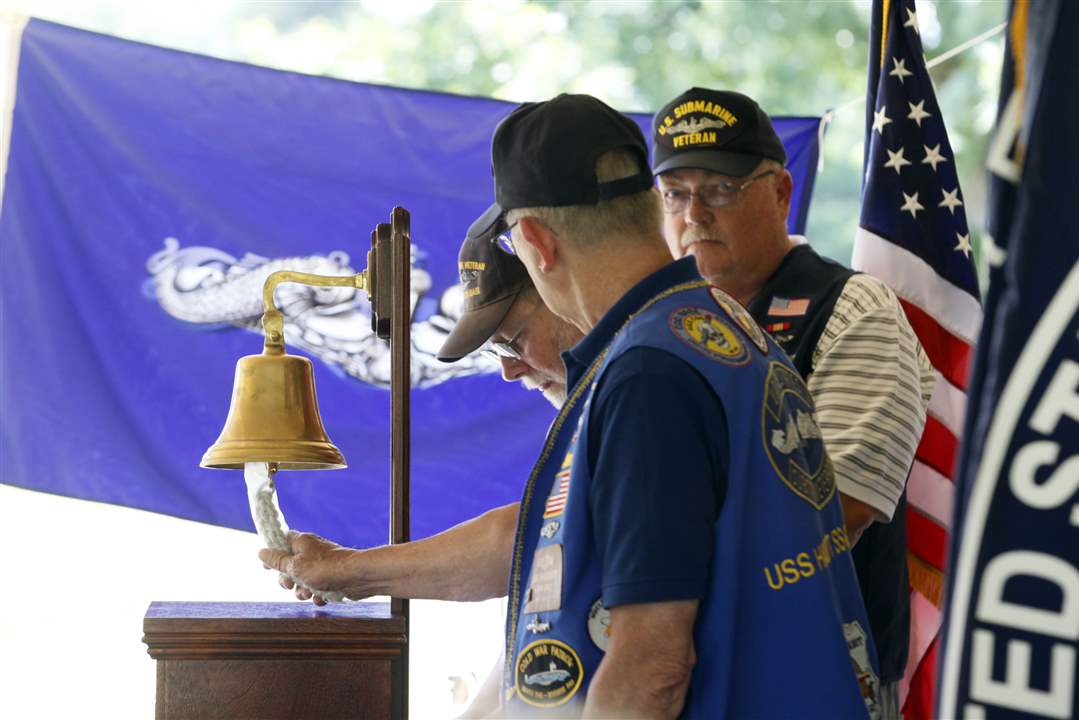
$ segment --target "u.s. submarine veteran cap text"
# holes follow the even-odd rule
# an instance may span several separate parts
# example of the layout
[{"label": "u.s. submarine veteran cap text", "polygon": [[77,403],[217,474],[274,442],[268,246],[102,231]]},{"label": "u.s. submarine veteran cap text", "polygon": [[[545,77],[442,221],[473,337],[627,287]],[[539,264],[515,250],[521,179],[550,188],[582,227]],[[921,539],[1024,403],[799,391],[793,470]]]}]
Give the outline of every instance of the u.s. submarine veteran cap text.
[{"label": "u.s. submarine veteran cap text", "polygon": [[699,88],[692,88],[676,98],[653,117],[653,172],[657,175],[670,170],[685,168],[702,169],[737,177],[747,176],[765,157],[786,165],[785,150],[768,116],[754,100],[740,93]]},{"label": "u.s. submarine veteran cap text", "polygon": [[[474,222],[468,232],[468,237],[492,239],[506,229],[505,214],[508,210],[527,207],[557,207],[573,205],[589,205],[649,189],[654,184],[648,171],[647,148],[643,134],[636,123],[590,95],[561,94],[548,101],[522,104],[510,113],[497,127],[492,138],[492,172],[494,176],[495,203]],[[632,150],[640,157],[641,171],[636,175],[605,183],[597,182],[595,161],[605,152],[621,148]]]}]

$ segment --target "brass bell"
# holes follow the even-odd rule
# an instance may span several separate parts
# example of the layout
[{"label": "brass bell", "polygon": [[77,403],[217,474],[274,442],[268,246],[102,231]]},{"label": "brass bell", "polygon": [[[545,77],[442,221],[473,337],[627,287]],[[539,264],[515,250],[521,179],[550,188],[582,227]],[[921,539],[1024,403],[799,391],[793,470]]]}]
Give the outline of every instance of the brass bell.
[{"label": "brass bell", "polygon": [[342,454],[327,436],[319,414],[311,362],[306,358],[286,354],[284,339],[284,317],[274,304],[274,288],[282,282],[296,282],[319,286],[353,287],[362,290],[368,290],[366,271],[350,276],[322,276],[285,270],[271,273],[263,284],[264,312],[262,322],[265,333],[263,354],[242,357],[237,363],[232,399],[223,430],[217,440],[205,453],[199,465],[206,468],[243,470],[246,462],[275,463],[277,469],[303,470],[345,468],[346,464]]},{"label": "brass bell", "polygon": [[231,404],[224,427],[218,439],[205,453],[201,462],[201,467],[223,469],[243,469],[246,462],[276,463],[279,469],[338,469],[346,466],[343,456],[328,438],[319,415],[311,361],[306,358],[285,353],[268,347],[263,354],[243,357],[237,363]]}]

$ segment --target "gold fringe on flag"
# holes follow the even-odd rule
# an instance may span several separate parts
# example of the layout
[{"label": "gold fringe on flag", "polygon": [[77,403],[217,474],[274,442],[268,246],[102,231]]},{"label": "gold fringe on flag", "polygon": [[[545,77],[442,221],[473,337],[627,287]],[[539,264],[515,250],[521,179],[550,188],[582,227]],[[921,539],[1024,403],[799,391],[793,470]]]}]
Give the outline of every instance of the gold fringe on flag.
[{"label": "gold fringe on flag", "polygon": [[932,602],[934,606],[940,609],[942,604],[944,574],[908,551],[908,567],[909,583],[912,589],[917,591]]}]

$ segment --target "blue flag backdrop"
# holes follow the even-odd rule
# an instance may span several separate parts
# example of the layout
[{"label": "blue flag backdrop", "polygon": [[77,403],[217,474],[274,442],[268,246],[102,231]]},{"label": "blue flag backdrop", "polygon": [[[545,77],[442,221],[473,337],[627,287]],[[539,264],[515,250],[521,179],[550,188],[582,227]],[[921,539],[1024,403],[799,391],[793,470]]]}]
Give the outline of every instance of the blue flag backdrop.
[{"label": "blue flag backdrop", "polygon": [[1079,240],[1074,215],[1079,146],[1074,119],[1079,116],[1079,47],[1073,38],[1079,23],[1079,5],[1069,0],[1047,0],[1038,3],[1014,2],[1010,20],[997,130],[988,155],[991,175],[990,276],[984,322],[970,386],[968,414],[958,480],[937,717],[1022,718],[1074,718],[1079,712],[1079,488]]},{"label": "blue flag backdrop", "polygon": [[[260,287],[268,272],[283,267],[333,274],[354,273],[367,252],[370,230],[398,204],[411,210],[414,250],[412,534],[425,536],[516,498],[554,412],[540,397],[501,382],[494,365],[477,355],[452,366],[433,358],[459,307],[455,257],[466,227],[492,200],[488,142],[495,125],[514,105],[494,100],[362,84],[277,71],[178,52],[31,20],[22,35],[10,149],[0,216],[0,424],[0,480],[11,485],[139,508],[236,528],[253,529],[241,473],[199,469],[198,462],[224,423],[237,358],[259,352]],[[388,535],[389,433],[388,350],[370,335],[367,305],[352,292],[283,286],[277,297],[286,314],[289,350],[312,356],[323,421],[351,467],[337,472],[281,473],[280,502],[291,525],[355,545],[382,544]],[[802,231],[816,167],[819,117],[776,119],[796,183],[790,230]],[[649,116],[633,116],[647,131]]]}]

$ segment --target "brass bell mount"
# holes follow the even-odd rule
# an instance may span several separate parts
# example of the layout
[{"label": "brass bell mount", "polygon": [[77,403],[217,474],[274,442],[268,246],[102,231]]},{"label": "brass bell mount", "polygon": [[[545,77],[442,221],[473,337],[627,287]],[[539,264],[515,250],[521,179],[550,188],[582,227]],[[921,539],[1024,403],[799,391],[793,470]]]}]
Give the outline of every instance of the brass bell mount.
[{"label": "brass bell mount", "polygon": [[[310,286],[337,287],[348,287],[367,292],[370,296],[370,286],[368,280],[368,270],[364,270],[351,276],[326,276],[287,270],[276,271],[270,274],[264,282],[263,291],[264,313],[261,320],[265,335],[264,346],[264,354],[285,354],[283,333],[284,315],[275,307],[274,294],[276,287],[285,282],[294,282]],[[368,251],[369,260],[373,251]]]}]

